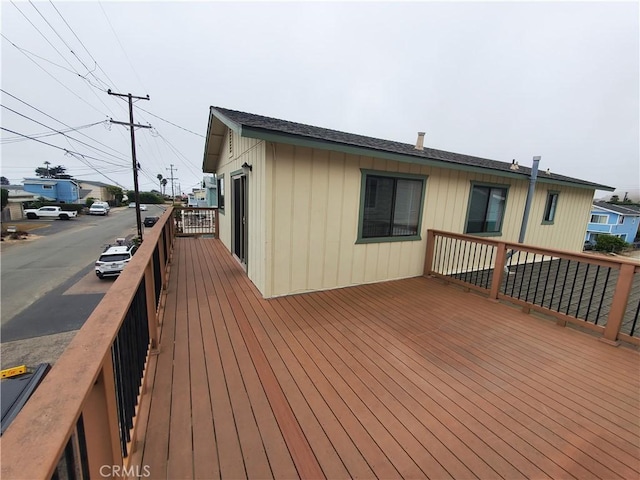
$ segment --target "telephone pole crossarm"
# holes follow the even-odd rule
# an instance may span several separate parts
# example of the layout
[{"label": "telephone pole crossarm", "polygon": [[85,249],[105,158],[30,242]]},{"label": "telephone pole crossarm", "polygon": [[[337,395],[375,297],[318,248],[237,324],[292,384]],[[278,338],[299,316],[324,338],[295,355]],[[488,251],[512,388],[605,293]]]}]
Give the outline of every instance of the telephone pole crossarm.
[{"label": "telephone pole crossarm", "polygon": [[133,124],[133,125],[128,122],[124,122],[116,121],[111,118],[110,119],[110,123],[116,124],[118,125],[131,126],[139,128],[153,128],[152,125]]}]

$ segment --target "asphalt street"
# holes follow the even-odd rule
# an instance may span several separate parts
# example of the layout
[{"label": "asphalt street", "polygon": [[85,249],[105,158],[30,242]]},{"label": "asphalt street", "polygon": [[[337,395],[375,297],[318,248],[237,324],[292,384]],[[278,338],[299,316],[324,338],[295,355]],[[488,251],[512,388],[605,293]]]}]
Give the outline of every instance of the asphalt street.
[{"label": "asphalt street", "polygon": [[[113,280],[98,280],[93,272],[93,264],[107,244],[113,243],[117,237],[133,237],[136,232],[135,210],[126,208],[113,209],[107,217],[83,216],[70,221],[48,220],[51,224],[48,228],[34,230],[35,239],[2,246],[0,257],[2,271],[1,280],[1,327],[0,334],[2,343],[79,329],[101,299]],[[143,215],[159,215],[162,211],[160,206],[151,206]]]}]

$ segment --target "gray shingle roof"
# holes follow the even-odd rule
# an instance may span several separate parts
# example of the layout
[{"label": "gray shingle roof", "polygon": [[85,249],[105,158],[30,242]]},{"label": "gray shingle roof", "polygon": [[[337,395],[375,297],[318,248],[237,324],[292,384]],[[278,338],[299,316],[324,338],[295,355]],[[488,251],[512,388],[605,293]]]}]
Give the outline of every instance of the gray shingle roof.
[{"label": "gray shingle roof", "polygon": [[[521,166],[516,172],[510,169],[511,163],[428,148],[421,150],[416,150],[414,144],[409,144],[359,135],[253,114],[219,107],[211,107],[230,120],[241,125],[268,132],[272,132],[341,145],[357,147],[426,159],[450,164],[463,165],[520,175],[528,178],[531,171],[530,167]],[[614,190],[608,186],[557,174],[551,172],[551,176],[547,176],[544,171],[539,171],[539,177],[552,179],[563,182],[568,182],[604,190]]]},{"label": "gray shingle roof", "polygon": [[627,215],[640,216],[640,207],[633,205],[626,205],[612,204],[607,202],[601,201],[595,201],[593,204],[594,206],[606,209],[623,215]]}]

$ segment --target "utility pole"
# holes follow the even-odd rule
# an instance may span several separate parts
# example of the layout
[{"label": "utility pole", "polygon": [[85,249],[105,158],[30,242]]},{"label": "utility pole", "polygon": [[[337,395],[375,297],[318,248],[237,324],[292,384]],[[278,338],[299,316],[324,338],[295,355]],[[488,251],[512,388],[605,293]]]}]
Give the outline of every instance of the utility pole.
[{"label": "utility pole", "polygon": [[[170,168],[165,169],[168,170],[170,170],[171,175],[170,177],[171,181],[172,197],[172,205],[175,201],[174,184],[174,178],[173,174],[174,168],[173,164],[170,164]],[[177,170],[177,169],[178,168],[174,169]]]},{"label": "utility pole", "polygon": [[133,104],[132,99],[145,100],[150,100],[149,95],[145,97],[134,96],[130,93],[126,94],[112,92],[110,88],[107,93],[114,96],[127,97],[129,105],[129,122],[120,122],[110,119],[111,123],[122,125],[128,125],[130,128],[131,142],[134,186],[136,210],[137,229],[138,237],[141,244],[143,240],[141,216],[140,211],[140,200],[138,182],[138,171],[139,165],[136,159],[135,140],[134,127],[145,128],[151,128],[151,125],[146,125],[135,124],[133,118]]}]

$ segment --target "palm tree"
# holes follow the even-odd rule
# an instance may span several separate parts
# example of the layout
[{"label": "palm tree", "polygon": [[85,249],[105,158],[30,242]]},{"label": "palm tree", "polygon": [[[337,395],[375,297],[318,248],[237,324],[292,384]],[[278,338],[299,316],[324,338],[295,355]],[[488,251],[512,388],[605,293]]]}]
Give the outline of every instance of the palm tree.
[{"label": "palm tree", "polygon": [[166,178],[164,178],[161,180],[162,194],[165,195],[165,192],[166,186],[168,182]]},{"label": "palm tree", "polygon": [[162,190],[163,180],[163,175],[161,174],[157,174],[157,179],[159,180],[160,190]]}]

